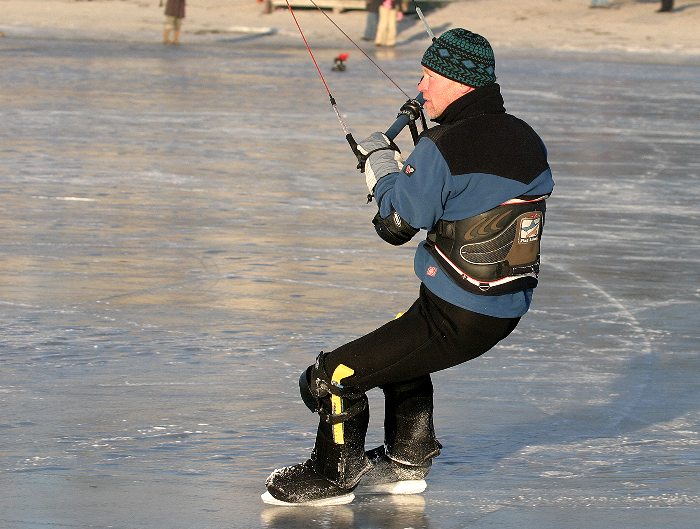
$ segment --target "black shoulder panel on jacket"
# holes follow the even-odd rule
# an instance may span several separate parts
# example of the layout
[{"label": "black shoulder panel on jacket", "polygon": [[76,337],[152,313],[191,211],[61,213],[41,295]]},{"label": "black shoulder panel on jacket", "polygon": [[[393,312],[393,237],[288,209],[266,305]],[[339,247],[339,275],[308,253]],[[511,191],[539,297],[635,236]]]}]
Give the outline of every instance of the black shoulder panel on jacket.
[{"label": "black shoulder panel on jacket", "polygon": [[509,114],[482,114],[453,123],[434,127],[424,133],[435,143],[447,162],[453,175],[472,173],[482,173],[491,174],[525,183],[529,183],[548,168],[543,142],[532,128],[525,122]]}]

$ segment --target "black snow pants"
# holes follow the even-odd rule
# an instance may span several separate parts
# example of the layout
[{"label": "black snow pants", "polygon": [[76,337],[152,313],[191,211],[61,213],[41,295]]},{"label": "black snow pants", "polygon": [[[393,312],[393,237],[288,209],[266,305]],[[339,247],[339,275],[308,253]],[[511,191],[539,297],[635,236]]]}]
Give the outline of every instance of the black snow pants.
[{"label": "black snow pants", "polygon": [[325,356],[326,372],[332,373],[339,364],[344,364],[354,369],[354,374],[344,380],[342,384],[365,392],[376,387],[382,387],[415,379],[471,360],[485,353],[514,330],[521,318],[497,318],[472,312],[453,305],[432,294],[425,286],[421,284],[419,296],[407,312],[372,332],[332,351]]}]

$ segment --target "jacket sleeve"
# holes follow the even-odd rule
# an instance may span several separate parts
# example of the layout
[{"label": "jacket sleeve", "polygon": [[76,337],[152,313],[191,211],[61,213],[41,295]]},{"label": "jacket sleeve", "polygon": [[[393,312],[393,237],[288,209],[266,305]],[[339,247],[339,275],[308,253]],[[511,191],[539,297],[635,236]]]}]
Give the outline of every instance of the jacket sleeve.
[{"label": "jacket sleeve", "polygon": [[431,229],[443,215],[445,204],[450,193],[451,183],[451,174],[446,161],[432,140],[423,136],[408,158],[401,172],[392,173],[382,178],[377,182],[374,192],[379,208],[379,218],[387,218],[396,213],[406,222],[416,229]]}]

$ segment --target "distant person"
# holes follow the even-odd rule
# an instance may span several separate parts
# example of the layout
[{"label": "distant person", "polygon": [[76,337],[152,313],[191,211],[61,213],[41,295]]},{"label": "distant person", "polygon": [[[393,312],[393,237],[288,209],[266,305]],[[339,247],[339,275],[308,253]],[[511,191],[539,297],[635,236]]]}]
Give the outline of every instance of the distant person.
[{"label": "distant person", "polygon": [[273,11],[272,0],[256,0],[256,4],[257,3],[263,4],[263,13],[266,14],[271,14]]},{"label": "distant person", "polygon": [[592,0],[590,6],[592,8],[606,8],[610,7],[608,0]]},{"label": "distant person", "polygon": [[367,15],[365,29],[361,40],[370,41],[374,41],[376,37],[379,17],[379,7],[383,0],[367,0],[366,5]]},{"label": "distant person", "polygon": [[[179,44],[182,21],[185,17],[185,6],[186,0],[167,0],[165,7],[165,25],[163,35],[163,44]],[[172,41],[170,37],[171,31],[173,34]],[[164,0],[161,0],[161,7]]]},{"label": "distant person", "polygon": [[397,31],[397,24],[399,8],[399,0],[384,0],[379,7],[379,17],[376,37],[374,42],[378,46],[387,46],[391,47],[395,46]]},{"label": "distant person", "polygon": [[674,4],[673,0],[661,0],[661,6],[659,10],[656,12],[672,12],[673,10],[673,4]]}]

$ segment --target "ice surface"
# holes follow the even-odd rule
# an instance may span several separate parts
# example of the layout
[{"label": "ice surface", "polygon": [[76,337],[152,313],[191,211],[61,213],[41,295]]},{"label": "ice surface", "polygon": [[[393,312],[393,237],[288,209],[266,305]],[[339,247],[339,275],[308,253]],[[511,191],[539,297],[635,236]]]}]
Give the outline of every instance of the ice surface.
[{"label": "ice surface", "polygon": [[[407,307],[417,294],[410,248],[391,248],[378,239],[369,223],[374,211],[325,92],[301,44],[283,48],[259,39],[224,40],[177,48],[146,44],[0,39],[0,192],[3,202],[0,212],[0,526],[11,528],[397,528],[695,528],[700,510],[699,300],[700,100],[700,66],[616,57],[500,55],[498,68],[508,110],[527,119],[546,139],[557,184],[548,208],[542,276],[532,311],[508,340],[478,361],[436,375],[436,426],[444,451],[433,467],[424,495],[405,498],[359,496],[351,506],[298,510],[265,506],[260,500],[265,478],[275,468],[304,460],[313,442],[315,417],[302,405],[295,386],[298,375],[318,354],[368,331]],[[338,49],[315,50],[343,116],[358,137],[388,126],[405,98],[367,63],[352,57],[345,73],[329,71]],[[376,55],[383,67],[413,96],[421,44]],[[381,440],[381,398],[373,392],[369,446]],[[402,134],[399,145],[410,151],[410,139]]]}]

